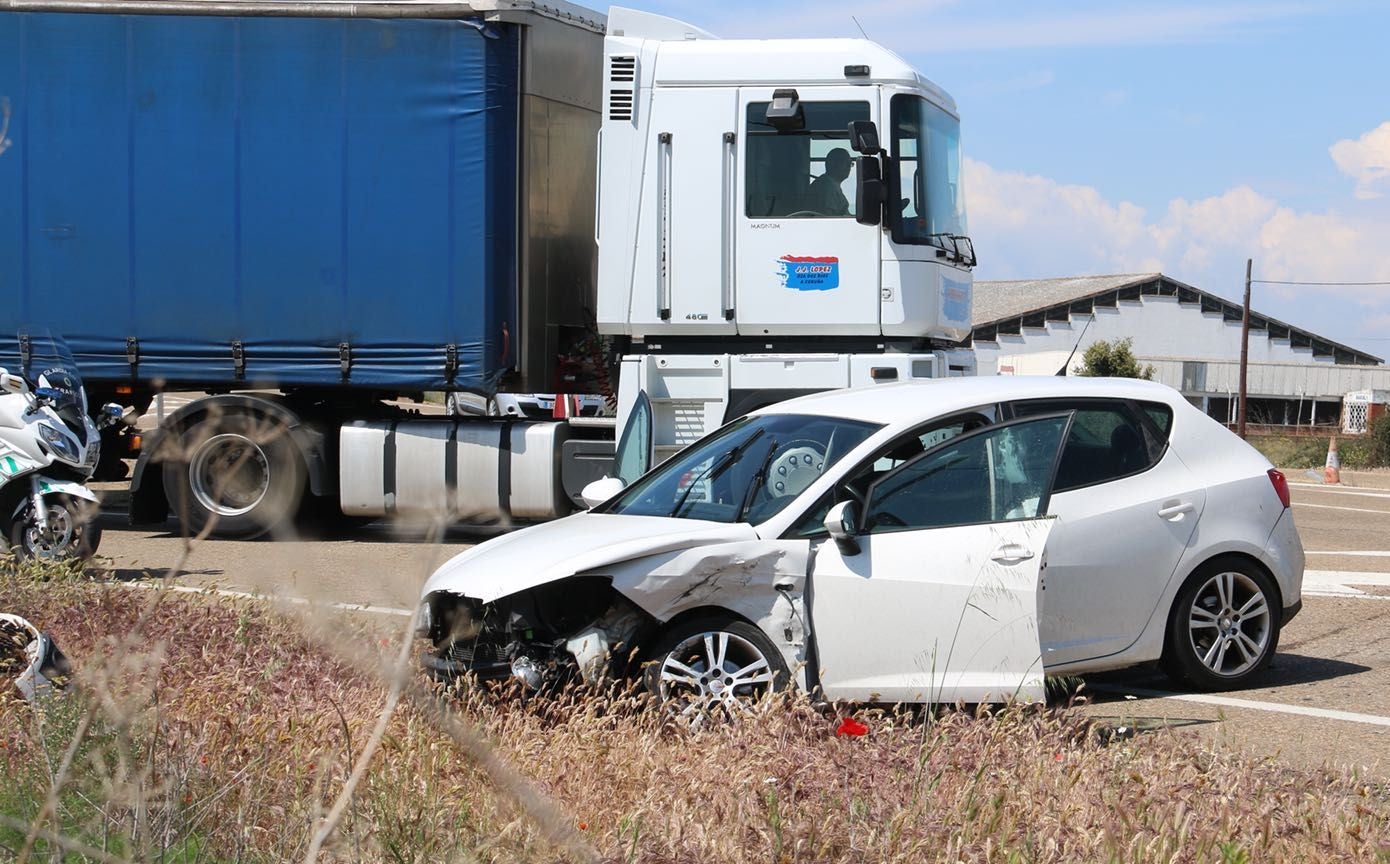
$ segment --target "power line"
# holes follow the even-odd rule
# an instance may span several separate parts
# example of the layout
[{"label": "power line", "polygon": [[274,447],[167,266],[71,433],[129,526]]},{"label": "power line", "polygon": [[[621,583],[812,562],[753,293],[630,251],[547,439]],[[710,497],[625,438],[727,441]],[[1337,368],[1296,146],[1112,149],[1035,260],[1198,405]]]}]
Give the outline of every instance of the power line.
[{"label": "power line", "polygon": [[1390,286],[1390,281],[1291,281],[1269,280],[1251,280],[1252,284],[1286,285],[1297,286]]}]

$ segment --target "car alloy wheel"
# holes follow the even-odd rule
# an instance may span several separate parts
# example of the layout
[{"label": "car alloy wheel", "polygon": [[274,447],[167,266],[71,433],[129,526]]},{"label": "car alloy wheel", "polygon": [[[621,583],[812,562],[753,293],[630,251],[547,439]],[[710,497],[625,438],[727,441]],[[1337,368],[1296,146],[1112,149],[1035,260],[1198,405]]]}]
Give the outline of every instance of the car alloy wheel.
[{"label": "car alloy wheel", "polygon": [[1257,566],[1241,558],[1225,557],[1209,562],[1192,575],[1179,593],[1171,616],[1164,665],[1173,676],[1204,691],[1229,688],[1242,684],[1268,664],[1277,647],[1280,623],[1277,591],[1269,577]]},{"label": "car alloy wheel", "polygon": [[695,729],[715,719],[735,719],[752,713],[753,706],[769,692],[784,689],[789,679],[785,664],[777,651],[759,630],[746,622],[705,620],[693,622],[668,634],[647,672],[647,686],[667,707],[673,716]]}]

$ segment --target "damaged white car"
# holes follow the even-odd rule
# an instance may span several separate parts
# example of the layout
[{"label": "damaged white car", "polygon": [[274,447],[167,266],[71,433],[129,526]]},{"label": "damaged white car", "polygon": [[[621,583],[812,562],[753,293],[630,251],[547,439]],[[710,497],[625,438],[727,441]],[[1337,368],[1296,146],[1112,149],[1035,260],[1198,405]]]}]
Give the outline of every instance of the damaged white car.
[{"label": "damaged white car", "polygon": [[[792,685],[850,701],[952,703],[1042,699],[1044,674],[1092,672],[1156,661],[1191,686],[1214,690],[1240,685],[1270,662],[1282,626],[1299,608],[1304,558],[1283,478],[1259,453],[1164,386],[1128,380],[1002,377],[892,384],[802,397],[753,412],[695,443],[590,511],[502,536],[460,554],[437,571],[425,585],[420,626],[434,643],[425,663],[438,673],[520,678],[532,687],[555,675],[642,674],[647,687],[693,716],[740,711],[766,691]],[[651,422],[640,408],[634,423]]]}]

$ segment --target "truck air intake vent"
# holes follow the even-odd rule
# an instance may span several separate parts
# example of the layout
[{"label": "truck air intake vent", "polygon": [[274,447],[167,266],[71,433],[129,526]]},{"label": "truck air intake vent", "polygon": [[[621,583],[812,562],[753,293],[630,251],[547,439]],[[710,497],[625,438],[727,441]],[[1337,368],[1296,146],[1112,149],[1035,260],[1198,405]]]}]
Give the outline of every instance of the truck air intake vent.
[{"label": "truck air intake vent", "polygon": [[610,82],[634,82],[636,70],[636,56],[611,56],[610,61]]},{"label": "truck air intake vent", "polygon": [[609,120],[633,120],[633,90],[622,90],[614,89],[610,91],[609,104]]},{"label": "truck air intake vent", "polygon": [[632,121],[634,112],[634,100],[637,66],[637,58],[633,56],[611,56],[610,61],[608,116],[610,120]]}]

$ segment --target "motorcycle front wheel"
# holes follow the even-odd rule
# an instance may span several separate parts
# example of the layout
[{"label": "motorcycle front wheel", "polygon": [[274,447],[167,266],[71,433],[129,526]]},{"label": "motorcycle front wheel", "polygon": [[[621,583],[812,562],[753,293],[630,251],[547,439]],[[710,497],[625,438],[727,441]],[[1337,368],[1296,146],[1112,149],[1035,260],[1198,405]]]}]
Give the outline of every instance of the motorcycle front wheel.
[{"label": "motorcycle front wheel", "polygon": [[96,505],[65,494],[52,494],[43,497],[48,527],[41,526],[30,500],[26,499],[13,516],[8,533],[8,541],[15,556],[21,560],[86,561],[94,555],[98,547],[101,534]]}]

